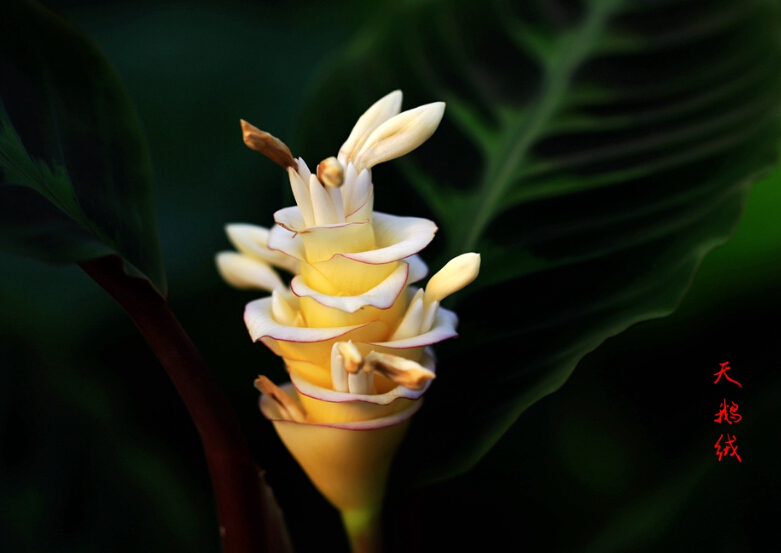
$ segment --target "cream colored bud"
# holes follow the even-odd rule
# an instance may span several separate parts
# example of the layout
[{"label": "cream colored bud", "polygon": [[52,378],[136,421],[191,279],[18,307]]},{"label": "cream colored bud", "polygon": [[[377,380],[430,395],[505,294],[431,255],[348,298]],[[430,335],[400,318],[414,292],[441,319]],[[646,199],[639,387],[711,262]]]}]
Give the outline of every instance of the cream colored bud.
[{"label": "cream colored bud", "polygon": [[320,182],[327,186],[337,188],[341,186],[344,180],[344,171],[343,167],[336,158],[332,156],[320,162],[317,167],[317,177]]},{"label": "cream colored bud", "polygon": [[282,141],[270,134],[255,127],[246,121],[240,120],[243,133],[243,140],[248,147],[261,153],[284,168],[292,167],[297,170],[298,165],[289,149]]},{"label": "cream colored bud", "polygon": [[339,156],[339,160],[346,166],[349,160],[353,159],[355,154],[359,151],[373,131],[388,120],[400,113],[402,98],[402,93],[399,89],[390,93],[373,104],[359,119],[353,128],[350,135],[340,149]]},{"label": "cream colored bud", "polygon": [[445,102],[437,102],[406,111],[390,119],[375,129],[355,156],[353,162],[358,173],[364,168],[370,169],[377,164],[397,158],[415,149],[428,139],[438,127],[444,113]]},{"label": "cream colored bud", "polygon": [[394,382],[411,390],[419,390],[423,389],[427,382],[435,378],[435,374],[418,363],[414,361],[401,357],[389,354],[379,353],[372,351],[365,357],[365,367],[393,381]]},{"label": "cream colored bud", "polygon": [[480,265],[480,255],[475,253],[466,253],[455,258],[450,261],[438,272],[429,280],[425,290],[424,300],[426,304],[436,301],[440,301],[450,295],[470,284],[478,276]]}]

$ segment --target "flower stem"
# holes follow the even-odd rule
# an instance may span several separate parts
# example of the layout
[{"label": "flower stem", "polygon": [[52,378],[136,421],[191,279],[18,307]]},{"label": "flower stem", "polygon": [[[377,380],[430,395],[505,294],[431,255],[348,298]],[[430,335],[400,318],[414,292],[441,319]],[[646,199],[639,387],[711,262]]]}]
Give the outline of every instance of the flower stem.
[{"label": "flower stem", "polygon": [[252,461],[247,443],[228,401],[194,345],[169,308],[166,300],[145,279],[132,277],[124,272],[121,259],[114,255],[78,263],[80,267],[108,293],[113,297],[130,316],[164,367],[188,409],[201,437],[214,491],[223,553],[251,553],[291,551],[289,539],[279,510],[259,468]]},{"label": "flower stem", "polygon": [[380,516],[381,506],[357,510],[349,510],[341,511],[342,521],[348,537],[352,553],[381,553],[382,546],[381,531],[381,520]]}]

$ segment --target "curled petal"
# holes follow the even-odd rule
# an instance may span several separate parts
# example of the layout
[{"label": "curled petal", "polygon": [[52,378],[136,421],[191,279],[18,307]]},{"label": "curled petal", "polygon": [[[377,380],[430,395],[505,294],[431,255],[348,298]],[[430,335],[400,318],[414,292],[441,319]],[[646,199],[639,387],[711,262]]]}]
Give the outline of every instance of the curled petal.
[{"label": "curled petal", "polygon": [[340,149],[339,156],[339,161],[345,164],[359,151],[374,130],[400,112],[402,100],[402,93],[399,89],[388,94],[373,104],[359,119],[353,128],[348,138]]},{"label": "curled petal", "polygon": [[277,289],[281,289],[285,287],[282,281],[273,269],[263,262],[235,252],[226,252],[216,254],[216,263],[220,274],[224,280],[234,287],[241,289],[260,289],[270,292]]},{"label": "curled petal", "polygon": [[353,160],[356,170],[369,169],[378,164],[401,156],[415,149],[428,139],[438,127],[444,113],[445,103],[437,102],[406,111],[390,119],[375,129],[365,142]]},{"label": "curled petal", "polygon": [[475,253],[465,253],[451,260],[439,271],[431,278],[425,290],[425,299],[426,303],[439,301],[470,284],[478,276],[480,265],[480,255]]}]

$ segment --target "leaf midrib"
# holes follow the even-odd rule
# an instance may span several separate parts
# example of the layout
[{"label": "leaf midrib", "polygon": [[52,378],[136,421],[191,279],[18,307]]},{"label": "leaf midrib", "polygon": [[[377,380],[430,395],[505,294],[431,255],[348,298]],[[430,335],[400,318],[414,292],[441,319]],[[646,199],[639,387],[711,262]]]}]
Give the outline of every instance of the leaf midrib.
[{"label": "leaf midrib", "polygon": [[488,160],[486,170],[480,184],[468,205],[477,207],[471,225],[459,228],[467,232],[462,239],[453,241],[454,254],[473,250],[512,184],[518,167],[539,134],[565,101],[569,83],[575,70],[583,59],[587,59],[598,46],[598,40],[607,20],[621,2],[617,0],[609,0],[598,4],[589,13],[575,32],[567,36],[567,41],[551,59],[547,67],[538,104],[526,112],[528,116],[525,120],[504,132],[499,141],[497,153]]}]

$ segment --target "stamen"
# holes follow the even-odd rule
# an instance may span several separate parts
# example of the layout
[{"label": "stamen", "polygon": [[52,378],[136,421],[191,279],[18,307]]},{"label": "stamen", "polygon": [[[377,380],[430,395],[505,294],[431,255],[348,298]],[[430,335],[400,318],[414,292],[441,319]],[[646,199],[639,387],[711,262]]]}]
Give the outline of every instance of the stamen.
[{"label": "stamen", "polygon": [[348,374],[348,382],[349,392],[353,394],[365,394],[369,395],[377,393],[374,386],[374,373],[360,371],[355,374]]},{"label": "stamen", "polygon": [[428,381],[434,379],[436,375],[432,372],[416,362],[405,358],[389,354],[380,353],[373,351],[366,356],[364,361],[367,368],[376,372],[398,384],[412,390],[417,391],[423,389]]},{"label": "stamen", "polygon": [[344,364],[344,369],[349,373],[356,374],[361,368],[363,363],[363,359],[357,347],[350,341],[346,342],[337,342],[335,345],[342,357]]}]

